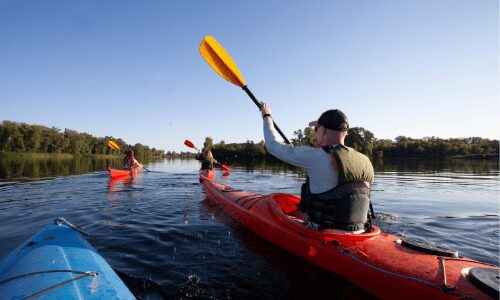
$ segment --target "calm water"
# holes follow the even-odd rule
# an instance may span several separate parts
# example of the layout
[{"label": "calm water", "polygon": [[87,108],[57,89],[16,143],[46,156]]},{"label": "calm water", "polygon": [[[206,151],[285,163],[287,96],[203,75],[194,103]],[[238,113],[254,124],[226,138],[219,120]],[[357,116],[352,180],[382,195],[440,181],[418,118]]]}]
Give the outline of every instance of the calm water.
[{"label": "calm water", "polygon": [[[85,171],[81,162],[46,161],[15,163],[2,160],[0,166],[0,256],[4,255],[55,217],[62,216],[91,233],[89,241],[123,277],[138,297],[233,299],[265,298],[292,299],[339,297],[353,299],[367,298],[363,292],[344,280],[333,275],[260,239],[230,219],[218,209],[204,204],[205,195],[198,181],[198,162],[193,160],[167,160],[145,165],[151,172],[144,172],[132,181],[110,182],[105,169],[107,162],[82,163],[90,167]],[[402,236],[423,238],[446,245],[459,251],[461,255],[499,265],[499,199],[500,195],[498,162],[484,161],[459,161],[426,163],[414,161],[408,162],[376,163],[376,181],[373,188],[372,198],[377,215],[382,218],[375,223],[385,231]],[[235,187],[260,193],[281,192],[298,193],[304,176],[287,167],[263,164],[239,166],[231,162],[233,169],[230,177],[217,179]]]}]

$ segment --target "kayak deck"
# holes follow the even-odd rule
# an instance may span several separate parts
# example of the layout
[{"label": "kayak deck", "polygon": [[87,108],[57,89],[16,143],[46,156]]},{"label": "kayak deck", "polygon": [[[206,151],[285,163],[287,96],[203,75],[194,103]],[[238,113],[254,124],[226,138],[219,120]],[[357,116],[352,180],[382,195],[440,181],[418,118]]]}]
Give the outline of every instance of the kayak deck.
[{"label": "kayak deck", "polygon": [[61,217],[49,224],[12,251],[0,261],[0,299],[24,299],[28,298],[47,299],[136,299],[109,265],[85,239]]}]

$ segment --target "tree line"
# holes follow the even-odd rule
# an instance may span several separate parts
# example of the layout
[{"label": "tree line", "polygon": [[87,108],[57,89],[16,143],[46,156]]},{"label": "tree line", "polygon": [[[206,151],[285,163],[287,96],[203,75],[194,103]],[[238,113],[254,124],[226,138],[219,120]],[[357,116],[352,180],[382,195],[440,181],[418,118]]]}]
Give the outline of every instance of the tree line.
[{"label": "tree line", "polygon": [[[203,150],[211,150],[217,158],[222,160],[226,159],[230,160],[239,159],[249,160],[266,158],[269,156],[266,151],[264,146],[264,142],[262,141],[256,144],[248,139],[246,143],[228,143],[226,144],[223,140],[216,144],[213,143],[213,139],[210,137],[206,137],[204,144]],[[182,152],[178,153],[174,151],[166,151],[166,158],[194,158],[197,153],[187,152]]]},{"label": "tree line", "polygon": [[444,139],[434,136],[417,139],[403,136],[398,136],[394,140],[384,139],[376,139],[373,133],[361,127],[349,129],[349,133],[345,140],[346,144],[369,156],[379,158],[449,158],[453,157],[474,158],[494,158],[498,160],[499,156],[499,141],[495,139],[488,139],[479,137],[453,138]]},{"label": "tree line", "polygon": [[117,153],[106,145],[109,140],[114,140],[124,152],[129,149],[133,149],[136,156],[145,158],[164,157],[165,155],[164,151],[149,147],[138,143],[134,145],[130,145],[121,139],[116,139],[110,136],[102,137],[95,137],[87,133],[81,133],[67,128],[63,130],[55,127],[50,128],[42,125],[32,125],[10,121],[3,121],[0,124],[0,151],[6,152],[23,153],[61,153],[91,155],[105,155]]},{"label": "tree line", "polygon": [[[133,149],[136,155],[143,158],[163,157],[176,158],[192,158],[195,154],[188,151],[178,153],[174,151],[167,152],[138,143],[134,145],[130,145],[120,138],[116,139],[110,136],[102,137],[95,137],[86,133],[82,133],[69,129],[62,130],[54,127],[50,128],[42,125],[32,125],[3,120],[0,124],[0,151],[20,153],[51,153],[90,154],[99,155],[116,153],[106,145],[108,140],[114,140],[123,151]],[[477,137],[443,139],[436,137],[426,137],[419,139],[402,136],[397,137],[393,140],[385,139],[377,139],[373,133],[361,127],[355,127],[349,129],[345,144],[373,158],[447,158],[451,157],[486,158],[499,158],[499,141]],[[218,158],[225,159],[262,159],[273,158],[267,153],[263,141],[256,142],[248,140],[244,143],[227,143],[223,140],[216,144],[211,137],[206,137],[204,144],[204,149],[211,149]],[[311,127],[295,130],[291,141],[294,146],[314,146],[315,140],[315,132]]]},{"label": "tree line", "polygon": [[[479,137],[455,138],[444,139],[436,137],[426,137],[419,139],[415,139],[410,137],[398,136],[394,140],[384,139],[377,139],[373,133],[361,127],[355,127],[349,129],[345,142],[346,145],[355,149],[372,158],[392,158],[396,159],[403,158],[449,158],[453,157],[476,158],[499,158],[499,141],[494,139],[488,139]],[[248,140],[244,143],[227,143],[223,141],[214,144],[212,137],[206,137],[204,144],[204,149],[211,149],[217,158],[228,159],[235,159],[239,158],[243,159],[268,158],[272,157],[265,151],[264,140],[257,143]],[[294,137],[290,140],[294,146],[314,146],[316,137],[313,129],[307,126],[304,130],[300,129],[294,132]]]}]

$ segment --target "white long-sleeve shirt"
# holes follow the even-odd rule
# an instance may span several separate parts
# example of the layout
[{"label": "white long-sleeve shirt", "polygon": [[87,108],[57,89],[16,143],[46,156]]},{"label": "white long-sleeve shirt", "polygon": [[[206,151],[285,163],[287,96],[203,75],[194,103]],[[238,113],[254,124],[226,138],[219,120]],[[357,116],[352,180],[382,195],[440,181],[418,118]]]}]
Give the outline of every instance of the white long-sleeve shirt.
[{"label": "white long-sleeve shirt", "polygon": [[334,169],[330,156],[322,148],[318,148],[305,146],[295,147],[285,143],[279,134],[274,128],[272,119],[269,117],[265,117],[263,123],[265,146],[268,152],[277,158],[283,161],[296,166],[304,168],[309,177],[311,192],[316,194],[328,191],[338,185],[338,172]]}]

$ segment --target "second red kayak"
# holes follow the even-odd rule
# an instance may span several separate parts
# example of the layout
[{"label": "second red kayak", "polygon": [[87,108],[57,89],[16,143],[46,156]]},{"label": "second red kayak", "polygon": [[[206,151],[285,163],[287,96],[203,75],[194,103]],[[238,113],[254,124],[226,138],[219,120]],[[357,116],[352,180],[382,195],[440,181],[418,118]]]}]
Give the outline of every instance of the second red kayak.
[{"label": "second red kayak", "polygon": [[124,169],[116,169],[108,168],[108,169],[110,176],[112,179],[117,178],[132,177],[136,176],[139,171],[140,173],[142,169],[142,165],[137,166],[139,167]]},{"label": "second red kayak", "polygon": [[412,240],[406,240],[383,232],[375,225],[363,233],[355,234],[332,230],[319,231],[308,227],[298,216],[297,206],[301,198],[294,195],[281,193],[265,194],[257,194],[244,191],[220,184],[214,181],[215,177],[214,171],[202,170],[199,175],[209,200],[223,208],[225,213],[261,237],[282,248],[306,259],[328,270],[344,277],[356,285],[379,298],[388,299],[439,299],[462,298],[475,299],[498,298],[498,286],[500,271],[498,267],[459,256],[457,252]]}]

